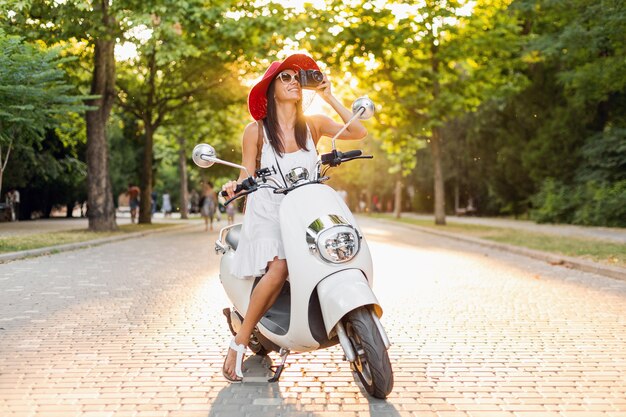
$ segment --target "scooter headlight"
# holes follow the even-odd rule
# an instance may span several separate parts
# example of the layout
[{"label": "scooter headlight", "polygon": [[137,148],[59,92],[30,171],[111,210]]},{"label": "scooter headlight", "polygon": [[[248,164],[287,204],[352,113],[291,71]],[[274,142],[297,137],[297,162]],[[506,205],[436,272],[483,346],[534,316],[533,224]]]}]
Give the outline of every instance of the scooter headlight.
[{"label": "scooter headlight", "polygon": [[311,253],[317,253],[325,261],[331,263],[342,263],[347,262],[354,258],[358,253],[360,249],[360,236],[357,230],[344,219],[339,216],[331,215],[318,219],[310,225],[307,230],[307,240]]}]

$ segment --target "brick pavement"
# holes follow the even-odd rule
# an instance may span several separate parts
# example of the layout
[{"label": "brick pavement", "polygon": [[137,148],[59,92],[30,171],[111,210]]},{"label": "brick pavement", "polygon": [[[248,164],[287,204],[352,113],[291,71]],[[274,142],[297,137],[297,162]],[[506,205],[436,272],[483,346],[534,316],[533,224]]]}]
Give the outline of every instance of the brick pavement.
[{"label": "brick pavement", "polygon": [[229,335],[220,309],[227,304],[217,278],[217,258],[209,251],[214,237],[197,229],[156,234],[139,239],[0,265],[0,416],[9,416],[253,416],[504,416],[617,417],[626,415],[626,283],[436,237],[365,219],[365,230],[375,258],[376,292],[385,310],[383,321],[393,343],[390,353],[395,372],[395,388],[387,402],[364,397],[337,347],[315,353],[291,356],[280,384],[262,383],[265,369],[257,357],[247,359],[246,383],[228,385],[219,373]]}]

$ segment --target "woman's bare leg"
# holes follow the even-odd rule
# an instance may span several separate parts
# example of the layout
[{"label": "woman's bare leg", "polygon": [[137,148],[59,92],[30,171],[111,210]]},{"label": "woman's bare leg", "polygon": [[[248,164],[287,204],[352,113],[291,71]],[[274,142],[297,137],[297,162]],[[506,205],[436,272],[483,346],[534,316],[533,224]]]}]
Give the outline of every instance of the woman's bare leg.
[{"label": "woman's bare leg", "polygon": [[[240,330],[235,338],[236,344],[243,344],[247,346],[251,333],[258,322],[263,315],[273,304],[276,300],[288,275],[287,265],[286,260],[274,258],[269,264],[268,271],[259,282],[252,293],[249,305]],[[235,379],[235,367],[236,353],[229,348],[224,367],[226,373]]]}]

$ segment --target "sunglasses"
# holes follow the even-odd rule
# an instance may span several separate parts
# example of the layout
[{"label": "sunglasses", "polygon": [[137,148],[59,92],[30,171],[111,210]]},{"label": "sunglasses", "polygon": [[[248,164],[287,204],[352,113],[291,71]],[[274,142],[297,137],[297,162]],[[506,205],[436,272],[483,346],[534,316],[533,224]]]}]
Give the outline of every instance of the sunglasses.
[{"label": "sunglasses", "polygon": [[300,78],[298,74],[292,74],[285,72],[281,72],[277,77],[277,79],[280,79],[283,84],[290,84],[294,80],[299,83],[300,83]]}]

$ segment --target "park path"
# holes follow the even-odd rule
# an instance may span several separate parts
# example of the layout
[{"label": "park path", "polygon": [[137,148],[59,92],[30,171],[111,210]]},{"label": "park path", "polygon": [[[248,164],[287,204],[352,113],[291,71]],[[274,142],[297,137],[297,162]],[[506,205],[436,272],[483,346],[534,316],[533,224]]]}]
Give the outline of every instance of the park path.
[{"label": "park path", "polygon": [[[447,216],[446,220],[450,222],[506,228],[510,228],[520,230],[571,237],[598,239],[603,240],[626,244],[626,228],[616,228],[602,227],[584,226],[561,224],[539,224],[532,221],[487,217],[459,216]],[[403,217],[425,220],[434,220],[433,215],[429,215],[412,213],[402,213]]]},{"label": "park path", "polygon": [[85,249],[0,264],[0,416],[155,417],[283,416],[558,417],[623,417],[626,413],[626,283],[420,232],[401,226],[363,218],[359,219],[375,259],[375,291],[385,311],[383,322],[393,343],[390,354],[395,373],[395,388],[387,401],[368,399],[356,383],[337,346],[314,354],[292,355],[280,384],[260,383],[265,372],[257,357],[248,359],[247,383],[230,385],[224,381],[220,371],[229,333],[220,309],[228,305],[218,280],[218,259],[211,250],[216,233],[203,233],[202,227],[161,233]]}]

